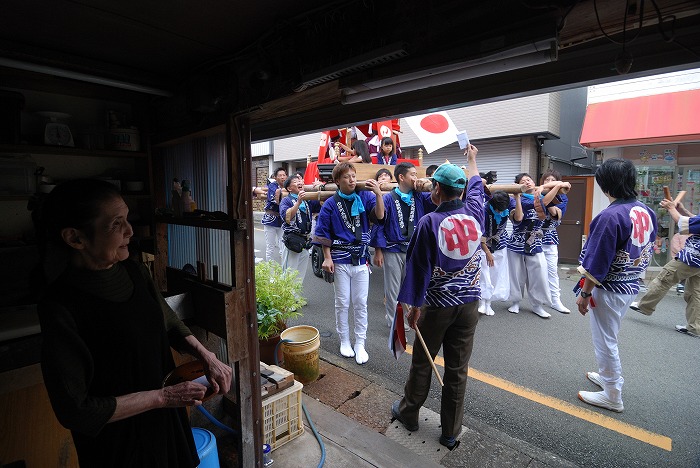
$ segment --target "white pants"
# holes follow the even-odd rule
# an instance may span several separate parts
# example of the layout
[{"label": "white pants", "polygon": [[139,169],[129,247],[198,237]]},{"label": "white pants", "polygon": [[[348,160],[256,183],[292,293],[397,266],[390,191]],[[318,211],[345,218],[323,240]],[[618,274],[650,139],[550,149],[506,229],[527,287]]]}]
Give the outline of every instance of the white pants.
[{"label": "white pants", "polygon": [[268,225],[263,225],[266,243],[266,252],[265,257],[266,261],[274,260],[281,263],[282,241],[282,228]]},{"label": "white pants", "polygon": [[368,322],[367,309],[367,301],[370,270],[368,265],[337,264],[337,262],[334,266],[334,279],[336,330],[341,340],[349,338],[349,323],[348,319],[351,300],[354,312],[354,328],[355,342],[365,342]]},{"label": "white pants", "polygon": [[525,286],[527,288],[528,296],[530,301],[533,306],[551,305],[547,277],[546,262],[544,254],[540,253],[533,255],[523,255],[506,249],[509,266],[510,288],[510,296],[509,301],[515,302],[519,302],[523,299]]},{"label": "white pants", "polygon": [[635,296],[609,292],[599,288],[594,288],[592,292],[592,299],[596,306],[590,308],[590,323],[593,343],[599,374],[604,383],[604,389],[607,397],[616,402],[621,402],[621,392],[624,381],[622,374],[622,369],[618,349],[618,335],[622,319],[629,307]]},{"label": "white pants", "polygon": [[[402,283],[405,277],[405,273],[406,253],[400,252],[390,252],[384,251],[384,264],[383,268],[384,282],[384,289],[386,304],[385,309],[387,318],[393,320],[395,314],[398,294]],[[405,322],[408,311],[407,306],[404,305],[404,320]]]},{"label": "white pants", "polygon": [[559,277],[557,269],[558,267],[558,245],[543,245],[542,248],[547,264],[547,272],[550,297],[553,304],[556,302],[560,301],[560,296]]},{"label": "white pants", "polygon": [[509,273],[509,265],[507,257],[507,249],[503,248],[492,253],[494,264],[493,268],[488,266],[485,253],[482,251],[480,279],[481,299],[487,301],[504,301],[508,300],[510,296]]},{"label": "white pants", "polygon": [[282,266],[284,270],[289,268],[298,270],[299,274],[299,278],[303,281],[305,277],[308,268],[310,255],[309,251],[304,249],[301,253],[291,252],[283,243],[282,248]]}]

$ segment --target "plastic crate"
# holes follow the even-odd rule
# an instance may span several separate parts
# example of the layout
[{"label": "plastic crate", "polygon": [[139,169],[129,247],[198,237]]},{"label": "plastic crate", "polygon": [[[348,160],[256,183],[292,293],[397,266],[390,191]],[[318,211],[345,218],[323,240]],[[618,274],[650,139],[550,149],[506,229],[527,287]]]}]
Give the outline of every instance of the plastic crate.
[{"label": "plastic crate", "polygon": [[263,400],[264,434],[264,443],[269,444],[272,451],[302,434],[304,430],[301,414],[302,412],[302,390],[303,386],[300,382],[295,381],[293,386],[283,391],[273,395]]}]

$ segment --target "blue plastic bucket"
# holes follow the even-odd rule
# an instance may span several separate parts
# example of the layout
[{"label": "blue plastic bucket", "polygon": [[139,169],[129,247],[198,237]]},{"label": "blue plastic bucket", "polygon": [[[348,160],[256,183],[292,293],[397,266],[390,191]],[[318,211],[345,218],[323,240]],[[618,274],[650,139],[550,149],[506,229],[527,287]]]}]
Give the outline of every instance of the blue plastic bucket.
[{"label": "blue plastic bucket", "polygon": [[217,449],[216,439],[213,433],[205,429],[199,428],[192,428],[193,436],[197,452],[200,459],[199,468],[220,468]]}]

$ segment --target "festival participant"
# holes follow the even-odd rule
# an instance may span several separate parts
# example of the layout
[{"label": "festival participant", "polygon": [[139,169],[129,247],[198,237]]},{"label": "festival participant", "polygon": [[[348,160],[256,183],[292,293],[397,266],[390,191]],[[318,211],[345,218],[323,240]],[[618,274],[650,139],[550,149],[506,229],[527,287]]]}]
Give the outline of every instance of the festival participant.
[{"label": "festival participant", "polygon": [[[519,314],[520,302],[524,296],[524,290],[527,289],[533,313],[545,319],[552,316],[544,310],[543,305],[551,305],[547,279],[546,260],[542,251],[542,226],[544,218],[540,219],[535,208],[535,203],[540,204],[543,212],[552,202],[560,187],[571,187],[568,182],[552,182],[537,188],[530,174],[522,173],[515,176],[515,183],[525,185],[526,192],[516,194],[509,207],[511,220],[513,224],[513,232],[507,244],[507,251],[511,289],[509,299],[512,303],[508,310],[512,313]],[[541,194],[544,189],[549,191],[543,198]]]},{"label": "festival participant", "polygon": [[[375,257],[372,261],[373,266],[377,264],[376,259],[377,249],[381,250],[382,247],[386,242],[378,237],[385,235],[379,228],[379,224],[373,223],[370,227],[370,236],[369,245],[374,248],[374,253]],[[390,169],[380,168],[373,178],[379,183],[379,185],[391,183],[392,179]],[[386,297],[384,297],[384,303],[386,303]]]},{"label": "festival participant", "polygon": [[282,223],[282,219],[279,212],[279,204],[281,197],[281,188],[287,178],[287,172],[281,167],[274,170],[274,181],[270,182],[267,187],[267,199],[262,220],[263,227],[266,241],[266,261],[275,260],[281,261],[282,243],[282,231],[281,227]]},{"label": "festival participant", "polygon": [[426,177],[431,177],[432,175],[439,166],[435,164],[432,164],[426,168]]},{"label": "festival participant", "polygon": [[651,315],[660,301],[664,298],[670,287],[685,279],[684,296],[686,303],[686,317],[687,325],[676,325],[675,329],[679,332],[695,337],[700,337],[700,215],[694,215],[679,202],[677,203],[667,200],[661,200],[661,207],[667,210],[672,219],[678,226],[678,231],[681,235],[691,234],[674,259],[667,263],[650,284],[648,290],[639,302],[634,302],[629,306],[634,310],[646,315]]},{"label": "festival participant", "polygon": [[[440,443],[450,449],[455,448],[461,430],[468,366],[473,346],[473,339],[479,316],[478,312],[481,228],[484,214],[483,201],[483,185],[476,164],[477,148],[470,144],[467,149],[469,181],[462,169],[453,164],[443,164],[433,173],[432,201],[438,207],[419,221],[408,247],[405,278],[397,300],[410,305],[408,320],[411,327],[420,332],[430,353],[429,357],[420,344],[414,343],[411,364],[402,399],[394,402],[391,409],[392,415],[410,431],[418,430],[419,409],[424,403],[430,390],[432,370],[430,363],[442,346],[445,366],[440,412],[441,430]],[[461,201],[466,184],[466,198]]]},{"label": "festival participant", "polygon": [[201,405],[207,386],[188,381],[163,388],[163,379],[175,368],[171,348],[188,353],[202,361],[211,390],[222,395],[230,390],[232,370],[197,340],[160,295],[146,268],[129,259],[128,245],[134,232],[127,220],[129,209],[115,186],[103,181],[86,179],[66,182],[57,186],[47,197],[36,217],[37,238],[42,248],[41,280],[36,285],[42,296],[38,306],[42,340],[42,375],[53,410],[59,422],[71,432],[80,467],[196,467],[200,464],[186,408]]},{"label": "festival participant", "polygon": [[618,348],[618,336],[622,320],[628,307],[639,290],[639,279],[644,273],[653,254],[652,250],[657,231],[656,217],[654,211],[636,199],[636,171],[632,161],[621,159],[608,159],[596,170],[595,177],[597,184],[610,201],[610,205],[598,214],[591,222],[588,238],[579,257],[580,265],[578,269],[583,276],[574,291],[579,297],[575,300],[579,311],[583,316],[590,312],[590,324],[598,372],[587,372],[587,378],[603,390],[598,392],[580,391],[577,398],[589,404],[617,412],[623,412],[622,387],[624,382]]},{"label": "festival participant", "polygon": [[[322,266],[326,280],[334,282],[336,326],[340,341],[340,354],[346,357],[355,357],[357,364],[364,364],[369,358],[365,345],[368,319],[367,314],[367,303],[370,270],[368,264],[369,256],[368,247],[370,239],[370,220],[379,223],[383,222],[385,210],[379,184],[373,179],[369,179],[364,183],[370,191],[356,191],[356,172],[352,163],[340,162],[334,168],[332,174],[333,181],[338,185],[338,190],[333,197],[325,201],[319,214],[313,238],[314,242],[322,246],[324,258]],[[350,302],[353,304],[355,345],[351,345],[348,319]]]},{"label": "festival participant", "polygon": [[[414,191],[418,179],[416,167],[410,162],[402,162],[395,166],[394,177],[399,186],[383,196],[384,205],[386,212],[383,224],[377,225],[376,234],[372,240],[371,245],[375,248],[374,265],[383,268],[385,303],[387,325],[391,327],[396,309],[398,292],[405,275],[406,253],[410,239],[417,223],[425,213],[433,211],[435,207],[430,199],[430,194]],[[409,329],[407,321],[404,325],[407,332]]]},{"label": "festival participant", "polygon": [[299,278],[304,279],[308,268],[309,260],[308,248],[310,247],[309,236],[311,232],[313,213],[320,211],[320,203],[316,201],[303,201],[304,192],[304,180],[296,174],[284,181],[284,187],[290,194],[283,198],[280,205],[280,215],[283,221],[282,227],[283,235],[282,268],[286,270],[287,268],[296,269],[299,273]]},{"label": "festival participant", "polygon": [[372,159],[368,145],[364,140],[354,140],[350,148],[341,143],[340,146],[345,150],[344,154],[337,158],[341,162],[360,163],[372,164]]},{"label": "festival participant", "polygon": [[478,312],[490,316],[494,315],[494,311],[491,305],[491,301],[504,301],[508,299],[510,294],[507,254],[508,233],[506,227],[508,219],[510,198],[506,192],[497,191],[485,196],[484,232],[481,240],[483,255],[481,266],[481,297]]},{"label": "festival participant", "polygon": [[390,137],[383,137],[381,141],[380,151],[378,155],[378,164],[391,165],[396,165],[398,157],[396,151],[394,140]]},{"label": "festival participant", "polygon": [[[542,227],[543,234],[542,241],[542,248],[547,264],[547,272],[551,303],[552,308],[561,313],[568,314],[572,311],[565,306],[561,302],[559,282],[558,265],[558,251],[559,237],[557,232],[557,228],[561,223],[562,218],[565,214],[568,203],[568,197],[564,194],[558,194],[557,199],[558,203],[554,206],[548,207],[547,215]],[[542,176],[540,181],[541,185],[562,180],[561,174],[557,171],[553,170],[548,170]]]}]

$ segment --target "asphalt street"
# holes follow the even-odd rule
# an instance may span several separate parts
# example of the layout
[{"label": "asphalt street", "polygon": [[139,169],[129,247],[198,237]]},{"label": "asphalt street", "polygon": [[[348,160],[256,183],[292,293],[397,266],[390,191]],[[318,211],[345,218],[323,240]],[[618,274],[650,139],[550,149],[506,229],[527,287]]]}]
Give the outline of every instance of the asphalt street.
[{"label": "asphalt street", "polygon": [[[700,467],[700,405],[696,402],[700,378],[700,340],[675,332],[674,324],[685,324],[684,299],[671,290],[651,317],[630,310],[624,318],[620,335],[620,351],[625,381],[623,392],[625,411],[620,414],[589,406],[577,399],[578,390],[598,390],[585,377],[585,371],[596,371],[588,318],[577,314],[572,289],[577,279],[561,273],[562,301],[573,311],[569,316],[553,311],[551,319],[543,319],[530,312],[527,300],[522,303],[520,314],[509,314],[506,303],[494,303],[495,316],[481,316],[471,359],[463,423],[467,426],[477,426],[504,439],[519,439],[581,466],[602,467],[636,467],[651,466]],[[388,349],[388,328],[384,318],[382,269],[373,267],[370,281],[367,349],[370,357],[369,362],[361,366],[347,358],[348,369],[400,395],[409,369],[411,356],[406,354],[395,360]],[[289,325],[306,324],[316,327],[321,333],[321,348],[339,356],[339,343],[335,328],[333,287],[312,274],[310,267],[304,281],[304,292],[308,301],[301,318]],[[432,392],[426,406],[439,413],[440,387],[433,378]],[[256,257],[264,256],[264,237],[262,231],[255,228]],[[412,331],[408,333],[409,346],[413,344],[414,335]]]}]

